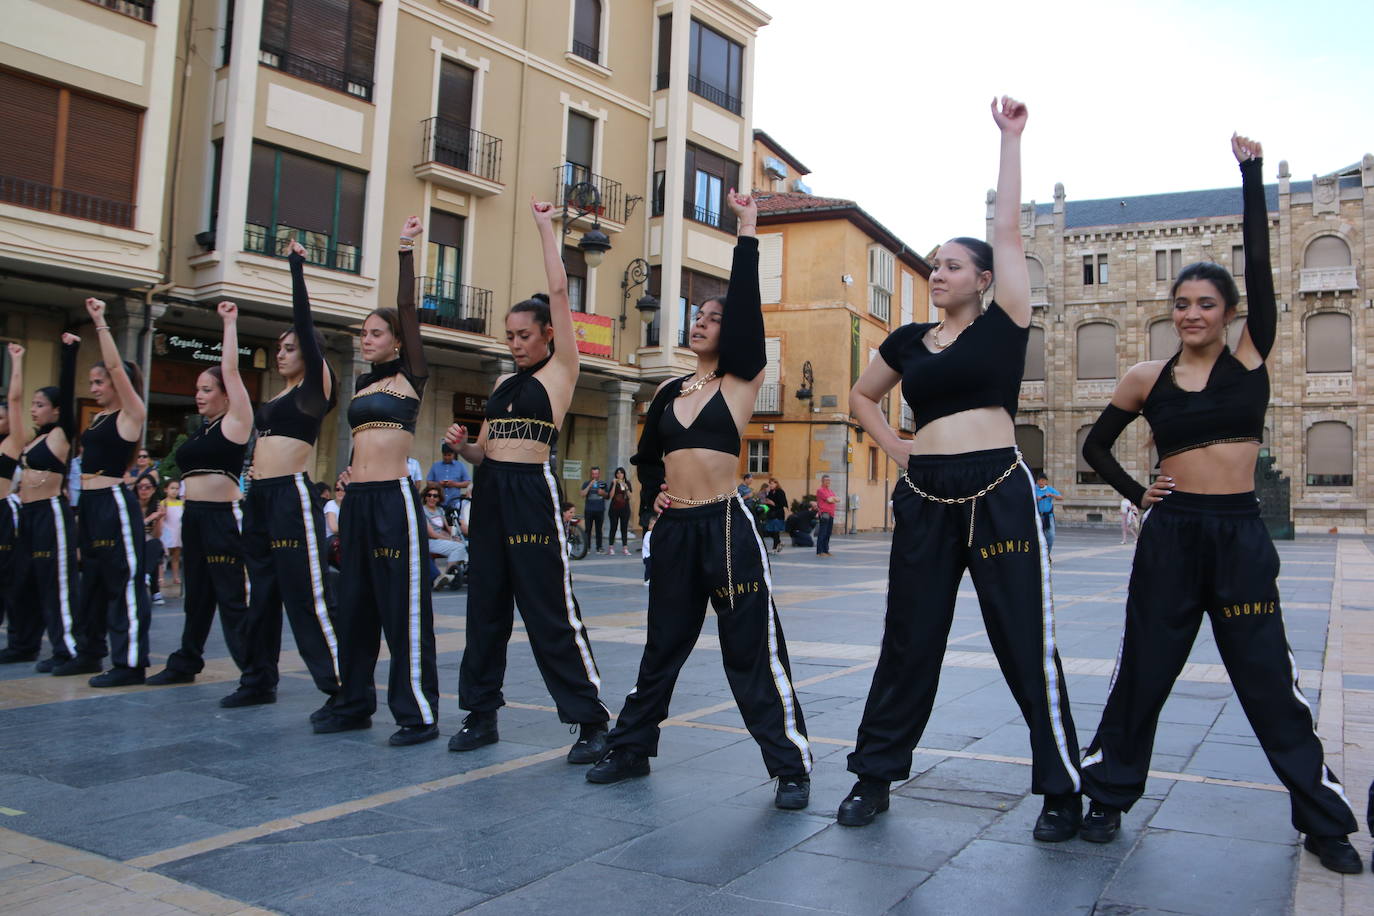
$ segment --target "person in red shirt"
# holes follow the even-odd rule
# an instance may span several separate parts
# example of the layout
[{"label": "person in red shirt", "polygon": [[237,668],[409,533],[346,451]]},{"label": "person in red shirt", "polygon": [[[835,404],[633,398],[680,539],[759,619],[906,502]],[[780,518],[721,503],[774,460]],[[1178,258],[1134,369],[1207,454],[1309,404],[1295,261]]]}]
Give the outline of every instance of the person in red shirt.
[{"label": "person in red shirt", "polygon": [[835,519],[836,507],[838,503],[838,498],[830,487],[831,479],[829,475],[823,475],[821,479],[821,486],[816,489],[816,506],[818,514],[818,527],[816,539],[816,554],[820,557],[830,557],[829,546]]}]

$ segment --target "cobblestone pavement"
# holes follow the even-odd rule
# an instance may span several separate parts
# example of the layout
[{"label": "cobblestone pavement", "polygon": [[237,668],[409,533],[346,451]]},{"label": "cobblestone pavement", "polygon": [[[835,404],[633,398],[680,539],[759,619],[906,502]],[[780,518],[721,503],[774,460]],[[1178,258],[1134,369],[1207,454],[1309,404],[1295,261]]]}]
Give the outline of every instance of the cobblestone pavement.
[{"label": "cobblestone pavement", "polygon": [[[1163,714],[1147,796],[1128,814],[1115,844],[1037,844],[1029,837],[1039,800],[1029,795],[1028,737],[991,653],[970,583],[963,583],[934,715],[919,748],[912,780],[894,788],[891,811],[863,830],[835,826],[833,812],[852,781],[844,768],[876,660],[886,588],[886,537],[836,538],[831,561],[791,548],[775,559],[774,578],[797,686],[818,757],[810,809],[777,812],[761,759],[729,697],[711,619],[680,680],[651,777],[607,787],[592,786],[561,757],[573,738],[558,722],[518,626],[512,645],[499,744],[459,756],[439,742],[401,750],[385,746],[390,724],[384,703],[372,731],[316,737],[305,718],[320,701],[295,653],[286,651],[277,705],[225,711],[216,705],[236,675],[217,633],[207,670],[193,685],[98,691],[18,665],[0,668],[0,913],[251,913],[321,914],[503,912],[752,914],[851,913],[1368,913],[1374,910],[1374,875],[1332,876],[1299,849],[1284,795],[1236,702],[1206,626]],[[1308,538],[1279,545],[1288,634],[1334,770],[1344,776],[1359,808],[1374,770],[1374,553],[1364,539]],[[1105,533],[1064,530],[1056,544],[1054,580],[1058,637],[1081,741],[1089,739],[1100,715],[1120,632],[1131,549]],[[575,565],[575,583],[603,676],[604,698],[614,711],[632,686],[644,637],[644,595],[638,557],[594,557]],[[445,737],[460,727],[455,682],[463,643],[463,595],[444,593],[435,599]],[[181,608],[172,600],[154,616],[153,647],[163,654],[178,641]],[[1369,836],[1354,840],[1367,860]]]}]

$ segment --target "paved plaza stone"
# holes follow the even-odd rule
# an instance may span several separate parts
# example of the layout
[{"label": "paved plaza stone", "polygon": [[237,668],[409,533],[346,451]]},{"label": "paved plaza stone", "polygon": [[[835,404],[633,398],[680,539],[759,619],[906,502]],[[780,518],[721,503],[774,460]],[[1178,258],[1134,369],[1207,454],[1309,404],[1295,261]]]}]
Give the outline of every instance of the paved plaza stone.
[{"label": "paved plaza stone", "polygon": [[[371,731],[313,735],[305,718],[321,702],[287,634],[278,704],[226,711],[216,704],[237,678],[219,633],[213,634],[206,671],[192,685],[93,691],[79,678],[52,678],[22,664],[0,668],[0,913],[390,914],[509,913],[681,914],[930,913],[1262,914],[1374,912],[1374,875],[1335,877],[1300,850],[1287,802],[1238,705],[1206,624],[1162,717],[1148,788],[1113,844],[1037,844],[1030,836],[1040,799],[1029,795],[1029,738],[990,649],[970,581],[962,583],[936,706],[907,783],[894,785],[891,809],[865,829],[839,827],[833,813],[853,780],[845,768],[877,656],[885,604],[888,537],[836,537],[829,561],[793,548],[772,559],[777,600],[816,757],[811,806],[800,812],[777,811],[758,749],[745,730],[726,683],[712,615],[678,685],[650,777],[596,787],[562,757],[575,737],[557,719],[518,622],[510,649],[500,743],[465,754],[447,752],[446,740],[399,750],[385,744],[392,727],[384,701],[385,658],[378,670],[382,700]],[[1352,800],[1362,800],[1374,769],[1374,543],[1360,538],[1306,537],[1279,545],[1288,636],[1334,770],[1346,778]],[[1059,533],[1053,578],[1058,640],[1081,744],[1091,739],[1105,699],[1119,640],[1132,547],[1106,532],[1068,529]],[[633,683],[646,631],[641,561],[636,557],[592,557],[574,565],[574,581],[602,675],[604,701],[616,712]],[[458,731],[457,672],[464,641],[464,593],[443,592],[434,600],[445,737]],[[152,639],[155,671],[180,635],[181,603],[173,599],[155,612]],[[1368,861],[1369,836],[1353,839]]]}]

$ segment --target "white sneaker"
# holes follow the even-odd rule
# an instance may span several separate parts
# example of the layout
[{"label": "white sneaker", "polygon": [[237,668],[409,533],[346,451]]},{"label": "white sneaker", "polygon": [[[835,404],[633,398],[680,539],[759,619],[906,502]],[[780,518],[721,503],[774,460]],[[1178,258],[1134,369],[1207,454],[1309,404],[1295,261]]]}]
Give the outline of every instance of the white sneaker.
[{"label": "white sneaker", "polygon": [[151,595],[151,604],[160,606],[165,604],[165,599],[161,593],[155,593]]}]

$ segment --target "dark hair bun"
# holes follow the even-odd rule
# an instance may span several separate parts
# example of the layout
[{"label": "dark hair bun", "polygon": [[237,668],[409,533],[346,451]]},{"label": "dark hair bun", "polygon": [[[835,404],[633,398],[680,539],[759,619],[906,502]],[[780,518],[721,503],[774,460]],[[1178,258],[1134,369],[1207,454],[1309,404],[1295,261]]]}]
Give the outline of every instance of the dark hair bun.
[{"label": "dark hair bun", "polygon": [[548,294],[543,292],[535,292],[530,298],[534,300],[538,300],[546,305],[550,304],[550,298]]}]

